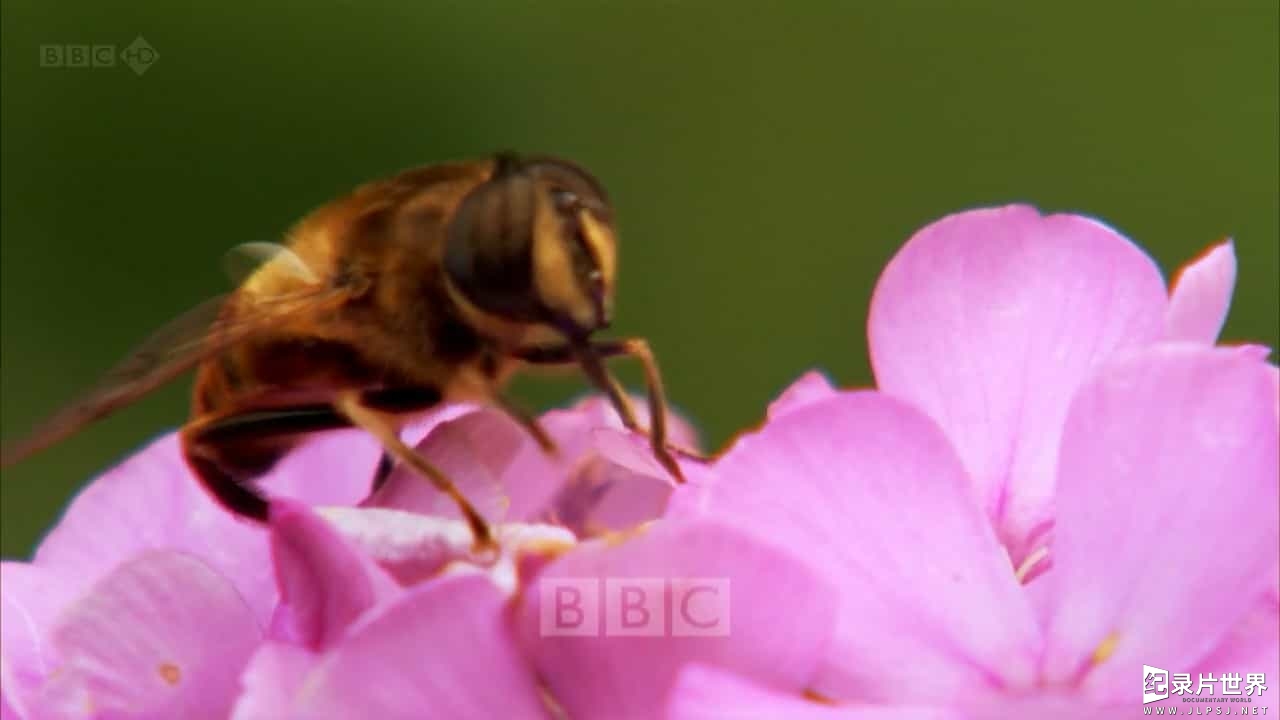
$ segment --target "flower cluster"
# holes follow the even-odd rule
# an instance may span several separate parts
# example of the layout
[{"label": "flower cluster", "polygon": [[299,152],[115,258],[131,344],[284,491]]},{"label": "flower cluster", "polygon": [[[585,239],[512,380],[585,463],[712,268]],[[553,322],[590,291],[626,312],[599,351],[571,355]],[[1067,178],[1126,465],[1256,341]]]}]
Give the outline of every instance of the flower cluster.
[{"label": "flower cluster", "polygon": [[[498,530],[500,555],[480,561],[469,553],[470,536],[450,503],[410,473],[398,470],[373,497],[364,498],[379,451],[369,437],[340,431],[291,453],[263,482],[275,500],[267,528],[240,522],[214,504],[191,477],[171,434],[88,485],[29,561],[2,564],[1,718],[233,718],[240,720],[371,718],[1045,718],[1140,706],[1139,672],[1146,663],[1186,673],[1265,673],[1251,702],[1267,704],[1280,677],[1280,374],[1260,346],[1216,346],[1235,280],[1233,246],[1221,244],[1183,270],[1168,292],[1156,266],[1137,246],[1095,220],[1013,206],[951,215],[917,232],[887,265],[875,290],[867,326],[876,390],[839,391],[817,372],[802,376],[769,407],[763,423],[709,463],[683,462],[688,483],[677,487],[597,398],[541,418],[562,451],[549,458],[509,419],[490,409],[450,406],[410,431],[420,451],[445,470]],[[597,588],[599,603],[559,604],[565,589]],[[693,615],[719,624],[713,633],[676,625],[693,602]],[[610,614],[620,612],[651,620],[640,631]],[[680,444],[696,445],[691,428],[673,419]],[[650,588],[655,597],[628,597],[625,588]],[[564,632],[565,613],[588,622]]]}]

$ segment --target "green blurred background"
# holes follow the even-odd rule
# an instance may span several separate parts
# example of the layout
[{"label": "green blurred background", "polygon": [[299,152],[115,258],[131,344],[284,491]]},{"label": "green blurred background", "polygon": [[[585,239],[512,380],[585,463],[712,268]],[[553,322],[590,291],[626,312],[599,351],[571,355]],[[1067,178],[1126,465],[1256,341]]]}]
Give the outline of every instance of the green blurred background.
[{"label": "green blurred background", "polygon": [[[1225,337],[1277,344],[1278,15],[1275,1],[1030,4],[1009,2],[797,3],[662,2],[207,3],[181,10],[167,2],[5,0],[2,36],[2,408],[3,434],[9,438],[85,386],[155,325],[226,287],[219,258],[238,242],[272,239],[313,206],[359,183],[409,166],[510,148],[563,154],[593,169],[609,187],[619,211],[624,245],[617,332],[650,336],[660,356],[671,395],[716,445],[759,418],[767,401],[803,370],[821,366],[843,384],[869,384],[863,320],[878,270],[911,231],[946,213],[971,206],[1017,201],[1098,215],[1146,246],[1167,273],[1224,233],[1236,237],[1241,275]],[[185,418],[185,381],[5,473],[0,488],[0,552],[24,555],[80,484],[150,437]],[[127,68],[41,68],[42,44],[128,44],[141,34],[159,56],[141,77]],[[583,388],[570,378],[520,382],[519,395],[541,407],[566,401]]]}]

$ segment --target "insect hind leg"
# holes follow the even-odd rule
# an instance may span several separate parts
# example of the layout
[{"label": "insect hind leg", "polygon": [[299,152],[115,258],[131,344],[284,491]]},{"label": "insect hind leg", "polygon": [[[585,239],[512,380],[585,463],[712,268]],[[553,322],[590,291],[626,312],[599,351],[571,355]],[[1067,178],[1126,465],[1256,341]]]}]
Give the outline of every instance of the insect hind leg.
[{"label": "insect hind leg", "polygon": [[394,461],[391,455],[384,450],[381,455],[378,465],[374,473],[371,485],[370,495],[377,493],[386,483],[395,467]]},{"label": "insect hind leg", "polygon": [[293,445],[299,435],[318,431],[350,427],[350,421],[327,403],[236,412],[197,418],[181,430],[183,450],[186,460],[207,491],[226,509],[240,516],[260,522],[267,522],[269,513],[269,500],[252,487],[253,480],[269,471]]}]

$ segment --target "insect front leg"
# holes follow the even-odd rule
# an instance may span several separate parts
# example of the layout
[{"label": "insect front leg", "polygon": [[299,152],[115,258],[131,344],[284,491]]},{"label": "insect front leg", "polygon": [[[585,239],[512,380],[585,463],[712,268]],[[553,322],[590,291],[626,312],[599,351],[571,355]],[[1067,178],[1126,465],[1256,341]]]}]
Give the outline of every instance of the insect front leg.
[{"label": "insect front leg", "polygon": [[[349,391],[340,393],[334,398],[333,407],[353,425],[367,431],[379,441],[388,455],[414,470],[455,502],[471,529],[474,541],[473,548],[478,552],[495,550],[496,546],[489,525],[445,473],[424,458],[400,438],[394,414],[425,408],[414,406],[413,399],[425,403],[428,391],[416,389],[412,391],[381,390],[370,392]],[[436,392],[436,402],[440,398]]]},{"label": "insect front leg", "polygon": [[494,398],[500,409],[515,421],[531,435],[545,453],[553,456],[557,454],[558,449],[553,438],[549,435],[535,416],[513,400],[498,393]]},{"label": "insect front leg", "polygon": [[[546,348],[533,348],[516,353],[517,357],[532,364],[559,364],[578,363],[594,386],[606,395],[625,426],[631,430],[649,435],[653,455],[678,482],[684,482],[683,475],[671,452],[672,448],[667,439],[667,403],[659,369],[648,342],[642,338],[601,341],[579,346],[565,346]],[[644,372],[651,427],[647,430],[640,426],[632,407],[630,398],[604,364],[603,359],[620,356],[632,357],[640,361]],[[705,459],[695,452],[677,448],[680,454],[699,460]]]}]

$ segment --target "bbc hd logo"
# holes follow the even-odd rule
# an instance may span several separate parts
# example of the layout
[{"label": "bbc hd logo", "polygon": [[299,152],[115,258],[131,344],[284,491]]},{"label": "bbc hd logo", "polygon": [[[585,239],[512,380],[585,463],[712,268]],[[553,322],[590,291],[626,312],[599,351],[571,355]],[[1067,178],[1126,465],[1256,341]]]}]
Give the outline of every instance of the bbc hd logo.
[{"label": "bbc hd logo", "polygon": [[39,46],[39,65],[43,68],[88,69],[99,69],[114,68],[119,64],[132,70],[136,75],[141,76],[157,62],[159,54],[142,36],[138,36],[128,45],[121,49],[112,44],[45,44]]},{"label": "bbc hd logo", "polygon": [[730,587],[728,578],[543,578],[539,581],[540,631],[545,636],[724,637],[730,634]]}]

